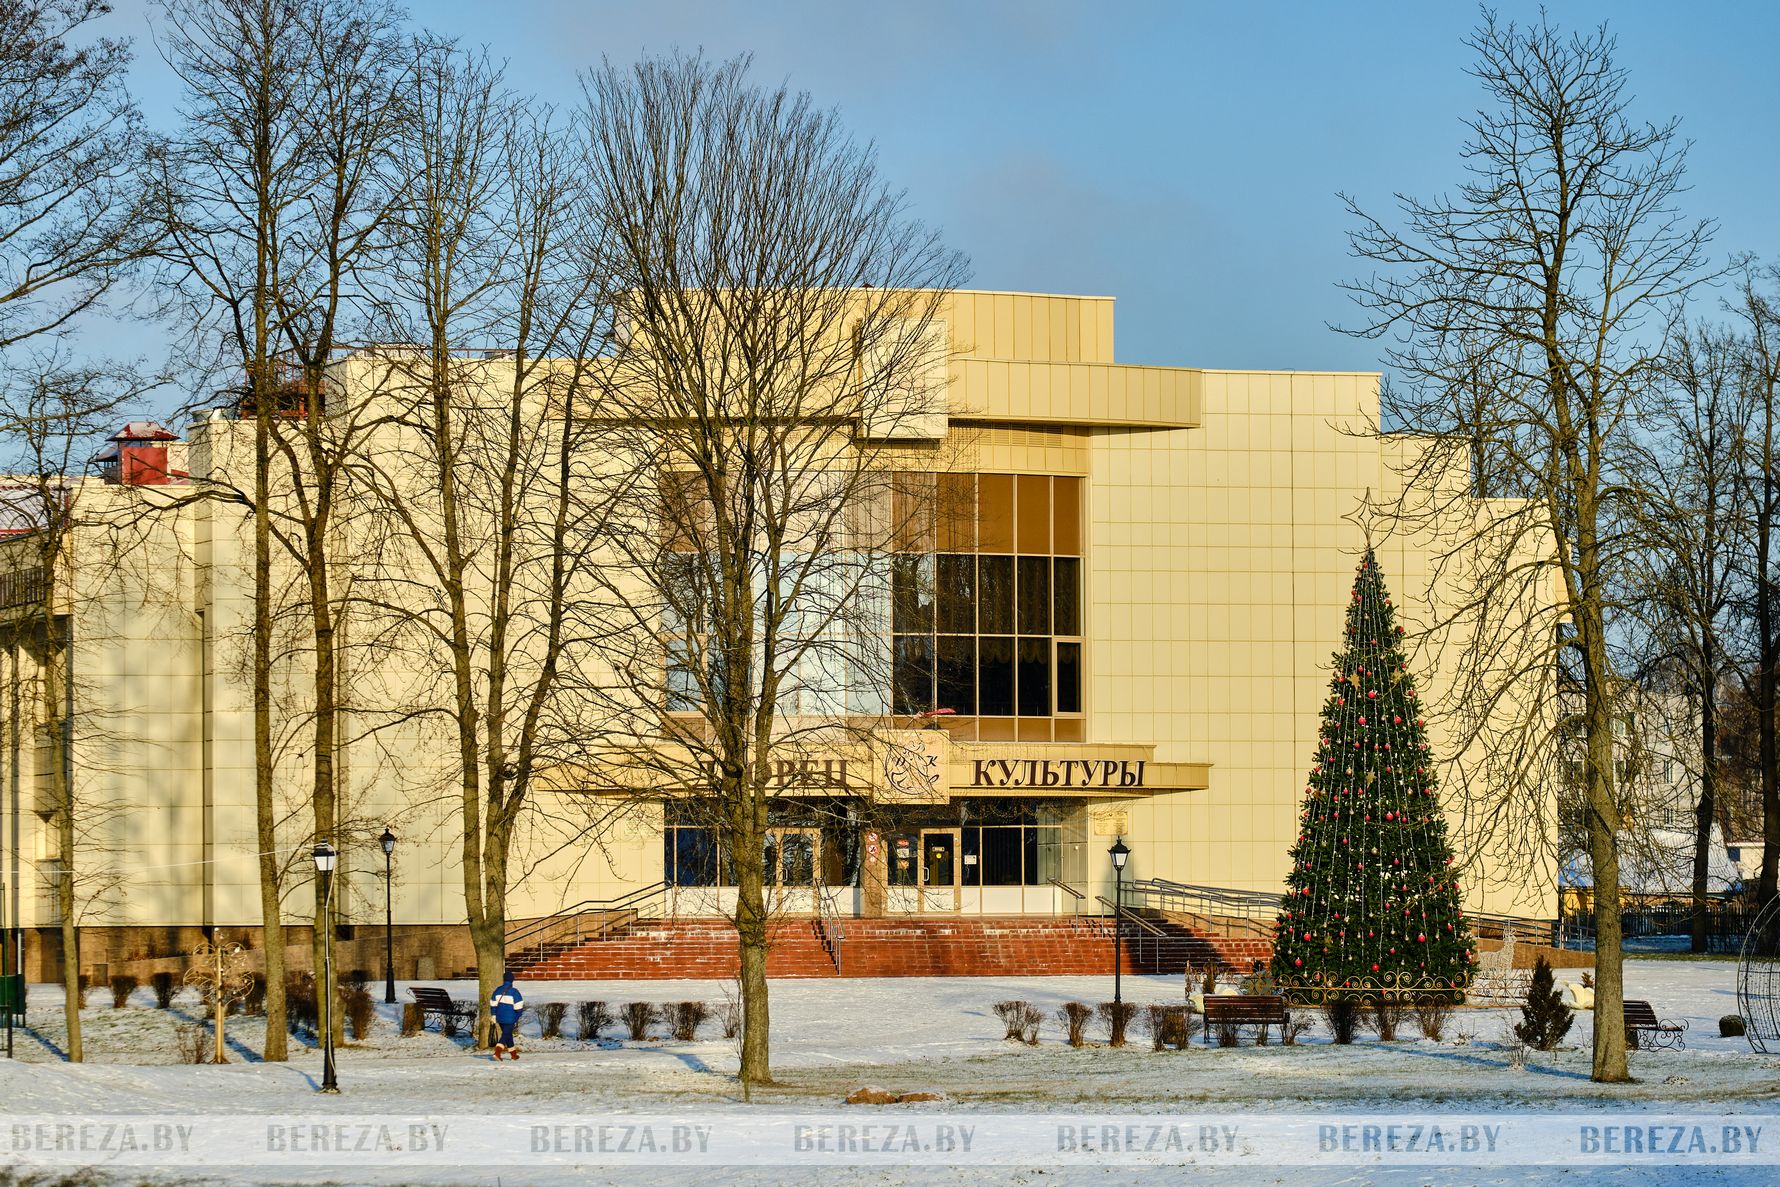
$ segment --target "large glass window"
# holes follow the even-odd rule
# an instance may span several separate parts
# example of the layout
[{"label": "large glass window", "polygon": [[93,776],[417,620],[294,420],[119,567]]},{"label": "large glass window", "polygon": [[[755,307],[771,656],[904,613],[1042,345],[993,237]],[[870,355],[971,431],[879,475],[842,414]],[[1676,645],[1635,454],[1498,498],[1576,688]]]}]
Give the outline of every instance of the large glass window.
[{"label": "large glass window", "polygon": [[911,551],[897,555],[893,571],[894,711],[905,714],[947,710],[948,727],[961,736],[985,739],[1080,740],[1083,703],[1081,520],[1081,478],[1037,475],[947,475],[943,484],[942,529],[936,534],[938,553]]}]

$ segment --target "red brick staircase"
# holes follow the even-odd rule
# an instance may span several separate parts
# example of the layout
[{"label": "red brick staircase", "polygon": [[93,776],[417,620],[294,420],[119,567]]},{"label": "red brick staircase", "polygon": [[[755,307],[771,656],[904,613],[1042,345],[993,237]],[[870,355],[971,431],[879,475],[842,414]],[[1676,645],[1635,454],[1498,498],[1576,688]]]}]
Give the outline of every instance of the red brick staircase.
[{"label": "red brick staircase", "polygon": [[[813,919],[786,919],[773,924],[767,969],[769,977],[1010,976],[1092,974],[1111,971],[1113,938],[1110,919],[1094,917],[984,916],[914,916],[841,920],[838,970]],[[706,918],[645,918],[611,929],[604,938],[532,948],[509,960],[514,970],[528,980],[727,978],[735,975],[738,961],[734,928],[727,920]],[[1271,953],[1266,941],[1203,936],[1178,922],[1151,916],[1127,922],[1121,968],[1130,973],[1179,973],[1189,964],[1200,966],[1214,958],[1227,967],[1245,970]]]}]

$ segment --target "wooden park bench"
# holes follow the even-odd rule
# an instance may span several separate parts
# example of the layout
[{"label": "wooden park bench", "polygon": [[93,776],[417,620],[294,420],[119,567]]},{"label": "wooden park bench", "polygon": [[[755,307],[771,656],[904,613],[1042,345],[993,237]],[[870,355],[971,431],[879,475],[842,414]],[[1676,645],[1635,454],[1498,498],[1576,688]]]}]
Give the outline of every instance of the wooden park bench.
[{"label": "wooden park bench", "polygon": [[441,1020],[441,1031],[445,1029],[447,1019],[466,1022],[473,1020],[477,1013],[477,1007],[473,1004],[457,1002],[442,988],[418,986],[411,987],[409,991],[421,1013],[421,1024],[424,1028],[426,1014],[437,1014]]},{"label": "wooden park bench", "polygon": [[1279,1026],[1283,1031],[1289,1022],[1289,1015],[1283,998],[1279,996],[1214,995],[1203,998],[1204,1024],[1204,1040],[1207,1046],[1213,1042],[1214,1032],[1229,1027],[1237,1028],[1248,1027],[1261,1031],[1270,1026]]},{"label": "wooden park bench", "polygon": [[1652,1049],[1679,1049],[1684,1047],[1683,1033],[1687,1024],[1657,1018],[1649,1001],[1628,999],[1623,1002],[1624,1020],[1627,1043],[1633,1049],[1641,1049],[1647,1042]]}]

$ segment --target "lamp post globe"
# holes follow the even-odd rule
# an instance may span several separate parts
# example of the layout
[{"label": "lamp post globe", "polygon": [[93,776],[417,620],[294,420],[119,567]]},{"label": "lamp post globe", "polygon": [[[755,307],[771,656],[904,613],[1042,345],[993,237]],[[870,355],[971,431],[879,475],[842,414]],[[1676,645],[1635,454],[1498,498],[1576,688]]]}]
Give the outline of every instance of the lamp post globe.
[{"label": "lamp post globe", "polygon": [[337,861],[337,851],[325,839],[313,846],[312,857],[319,880],[319,891],[322,902],[322,924],[324,931],[324,961],[322,982],[318,989],[322,1016],[323,1042],[323,1077],[318,1092],[336,1095],[339,1091],[336,1075],[333,1033],[335,1009],[331,950],[333,927],[331,904],[332,877]]},{"label": "lamp post globe", "polygon": [[395,1004],[396,994],[393,960],[392,861],[397,839],[387,826],[378,840],[386,861],[386,1004]]},{"label": "lamp post globe", "polygon": [[1131,851],[1120,835],[1108,850],[1115,872],[1114,929],[1115,946],[1114,957],[1115,1004],[1122,1003],[1121,966],[1122,962],[1122,883],[1124,870]]}]

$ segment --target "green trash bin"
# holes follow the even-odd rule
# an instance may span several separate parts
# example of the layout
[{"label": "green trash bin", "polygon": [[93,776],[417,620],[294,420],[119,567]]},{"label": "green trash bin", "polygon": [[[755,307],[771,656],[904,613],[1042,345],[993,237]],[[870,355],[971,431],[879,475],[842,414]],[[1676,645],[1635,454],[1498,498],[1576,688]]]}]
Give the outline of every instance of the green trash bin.
[{"label": "green trash bin", "polygon": [[0,1020],[10,1014],[15,1025],[23,1025],[25,1016],[25,1005],[26,985],[22,974],[0,975]]}]

